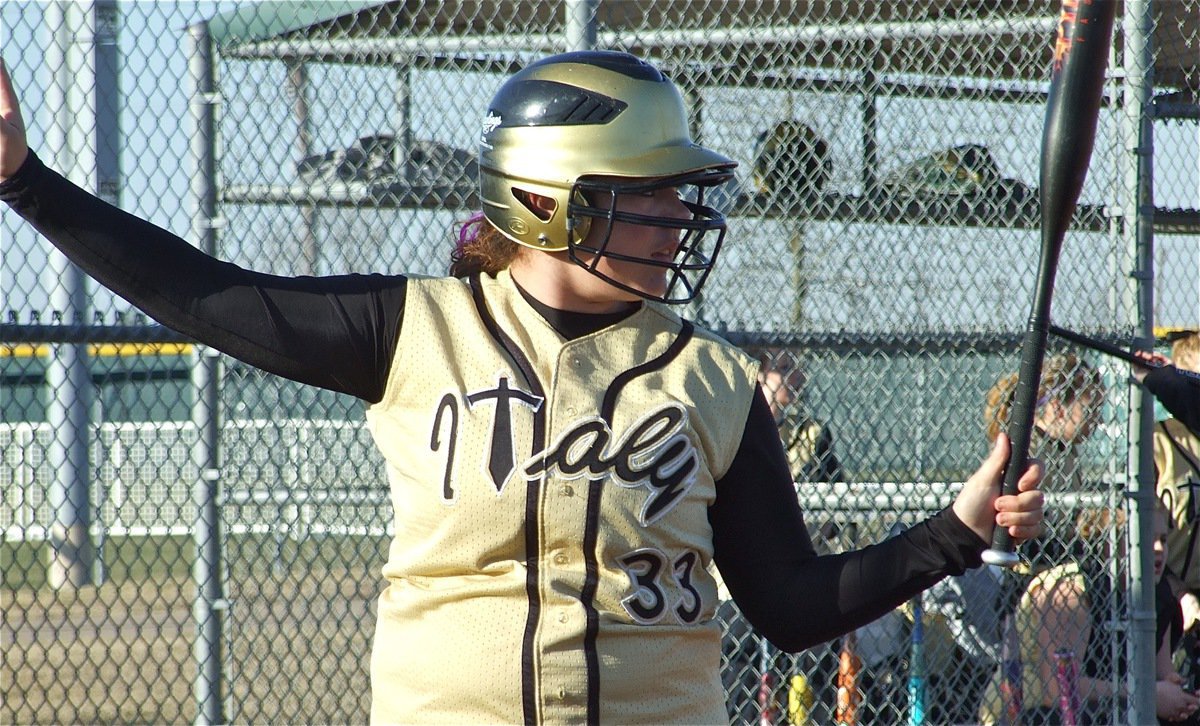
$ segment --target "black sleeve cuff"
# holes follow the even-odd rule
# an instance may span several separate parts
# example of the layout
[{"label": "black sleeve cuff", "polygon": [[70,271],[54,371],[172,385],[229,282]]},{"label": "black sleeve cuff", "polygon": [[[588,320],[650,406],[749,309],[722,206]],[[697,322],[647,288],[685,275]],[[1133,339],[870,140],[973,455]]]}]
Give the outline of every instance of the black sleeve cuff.
[{"label": "black sleeve cuff", "polygon": [[968,569],[979,567],[982,563],[981,555],[988,548],[989,543],[984,541],[955,514],[952,507],[947,507],[926,521],[929,529],[931,543],[939,549],[946,562],[948,575],[960,575]]}]

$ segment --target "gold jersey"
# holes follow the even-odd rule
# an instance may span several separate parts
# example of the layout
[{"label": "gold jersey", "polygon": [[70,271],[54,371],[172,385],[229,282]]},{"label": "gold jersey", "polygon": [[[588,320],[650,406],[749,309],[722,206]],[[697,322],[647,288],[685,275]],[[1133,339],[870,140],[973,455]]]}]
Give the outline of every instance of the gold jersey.
[{"label": "gold jersey", "polygon": [[1168,554],[1167,567],[1181,579],[1191,591],[1200,591],[1200,500],[1200,439],[1181,422],[1173,418],[1161,422],[1155,426],[1153,437],[1154,462],[1158,475],[1156,491],[1169,512],[1170,522],[1167,539]]},{"label": "gold jersey", "polygon": [[384,398],[367,411],[368,426],[385,459],[395,516],[395,534],[383,572],[389,584],[380,598],[371,669],[374,723],[512,723],[516,722],[711,723],[727,721],[721,682],[717,587],[711,574],[712,534],[706,513],[740,443],[756,381],[757,362],[726,342],[682,320],[663,305],[648,303],[622,322],[573,341],[564,340],[522,297],[507,272],[474,281],[415,277],[408,282],[403,325]]}]

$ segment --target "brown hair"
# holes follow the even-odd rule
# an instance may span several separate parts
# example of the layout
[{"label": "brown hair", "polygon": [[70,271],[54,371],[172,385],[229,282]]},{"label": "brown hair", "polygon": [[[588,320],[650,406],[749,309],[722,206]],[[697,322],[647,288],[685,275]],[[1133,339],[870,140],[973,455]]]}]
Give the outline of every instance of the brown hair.
[{"label": "brown hair", "polygon": [[1114,527],[1124,529],[1127,519],[1127,513],[1123,508],[1100,507],[1096,508],[1086,508],[1079,511],[1075,518],[1075,528],[1077,536],[1082,540],[1089,541],[1096,541]]},{"label": "brown hair", "polygon": [[463,277],[479,272],[493,276],[510,265],[520,252],[520,245],[502,234],[485,219],[481,213],[476,213],[459,225],[457,243],[450,257],[449,274],[454,277]]},{"label": "brown hair", "polygon": [[[1101,383],[1098,371],[1073,354],[1062,354],[1045,358],[1038,393],[1039,406],[1054,398],[1068,404],[1080,396],[1100,389]],[[984,410],[984,421],[989,441],[994,441],[1002,430],[1007,426],[1018,380],[1018,373],[1013,373],[1000,378],[987,394]]]}]

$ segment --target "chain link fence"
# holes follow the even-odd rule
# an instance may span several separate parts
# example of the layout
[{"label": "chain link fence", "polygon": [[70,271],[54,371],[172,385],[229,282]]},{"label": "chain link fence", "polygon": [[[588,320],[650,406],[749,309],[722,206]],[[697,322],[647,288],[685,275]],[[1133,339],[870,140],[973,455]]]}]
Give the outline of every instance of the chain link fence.
[{"label": "chain link fence", "polygon": [[[1003,408],[1005,378],[1015,371],[1037,263],[1039,146],[1050,55],[1059,12],[1058,2],[753,2],[608,0],[463,2],[289,2],[7,3],[0,7],[0,35],[36,150],[51,165],[107,199],[240,265],[285,275],[380,271],[444,274],[454,225],[477,208],[475,145],[482,111],[505,75],[542,54],[586,46],[627,50],[652,59],[686,91],[696,138],[741,162],[737,179],[717,191],[729,218],[730,238],[704,295],[685,312],[760,358],[797,474],[799,494],[818,549],[832,552],[875,543],[946,505],[988,448],[988,425]],[[61,262],[13,213],[3,212],[0,278],[0,515],[3,606],[0,723],[159,722],[366,722],[369,712],[367,657],[392,519],[381,461],[362,426],[362,403],[287,382],[218,357],[159,327]],[[856,633],[794,656],[777,652],[725,606],[724,678],[734,723],[994,723],[1003,719],[1002,656],[1023,665],[1025,706],[1055,709],[1042,678],[1055,664],[1037,639],[1057,594],[1081,591],[1087,632],[1052,632],[1048,641],[1075,647],[1083,701],[1099,723],[1129,723],[1129,684],[1151,684],[1126,655],[1145,630],[1133,616],[1145,578],[1134,542],[1150,543],[1135,491],[1138,396],[1125,364],[1051,340],[1059,378],[1046,384],[1045,399],[1077,419],[1069,433],[1048,423],[1039,451],[1049,460],[1049,533],[1025,553],[1031,565],[1021,574],[981,571],[950,581]],[[1145,329],[1200,326],[1200,225],[1197,0],[1124,4],[1151,22],[1120,21],[1091,170],[1060,263],[1054,321],[1125,346]],[[1138,202],[1152,188],[1157,209],[1150,233]],[[1152,77],[1153,106],[1133,95]],[[1136,56],[1133,33],[1149,44],[1152,56]]]}]

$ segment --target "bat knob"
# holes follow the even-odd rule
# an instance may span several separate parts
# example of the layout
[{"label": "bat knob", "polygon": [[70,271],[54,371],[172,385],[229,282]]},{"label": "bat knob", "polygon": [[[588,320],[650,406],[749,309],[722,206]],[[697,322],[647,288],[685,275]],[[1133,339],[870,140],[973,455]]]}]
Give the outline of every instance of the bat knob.
[{"label": "bat knob", "polygon": [[992,548],[984,551],[981,555],[981,559],[985,564],[994,565],[1010,568],[1016,566],[1019,562],[1019,555],[1014,551],[1010,551],[1000,550]]}]

